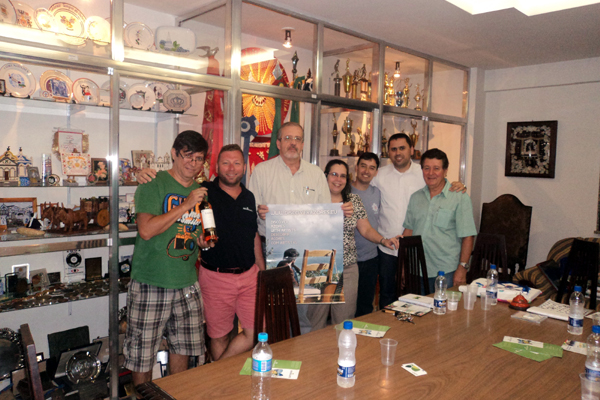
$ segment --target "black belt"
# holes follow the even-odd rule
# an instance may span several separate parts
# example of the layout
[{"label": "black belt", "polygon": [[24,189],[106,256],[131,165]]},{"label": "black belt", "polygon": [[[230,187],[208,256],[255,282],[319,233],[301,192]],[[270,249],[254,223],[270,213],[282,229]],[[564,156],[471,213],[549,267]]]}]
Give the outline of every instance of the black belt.
[{"label": "black belt", "polygon": [[204,260],[201,260],[201,266],[205,268],[212,271],[220,273],[241,274],[249,270],[251,267],[246,269],[240,268],[223,268],[215,267],[211,265]]}]

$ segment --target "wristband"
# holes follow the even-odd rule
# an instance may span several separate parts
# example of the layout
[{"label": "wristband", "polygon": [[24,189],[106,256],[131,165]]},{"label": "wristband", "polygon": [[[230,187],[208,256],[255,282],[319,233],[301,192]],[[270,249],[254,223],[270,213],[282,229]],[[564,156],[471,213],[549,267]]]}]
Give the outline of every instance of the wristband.
[{"label": "wristband", "polygon": [[379,243],[381,245],[383,245],[383,241],[386,239],[382,237],[382,238]]}]

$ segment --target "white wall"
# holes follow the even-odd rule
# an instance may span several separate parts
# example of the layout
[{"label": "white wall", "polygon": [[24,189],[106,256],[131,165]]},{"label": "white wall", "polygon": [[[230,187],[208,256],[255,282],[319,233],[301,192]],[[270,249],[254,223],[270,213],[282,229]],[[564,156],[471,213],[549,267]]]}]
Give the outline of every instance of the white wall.
[{"label": "white wall", "polygon": [[[489,202],[505,192],[515,195],[525,204],[533,206],[533,210],[527,266],[531,266],[546,259],[547,254],[552,245],[561,238],[577,236],[587,237],[598,236],[594,234],[597,215],[600,165],[598,154],[600,147],[600,58],[590,59],[489,71],[485,72],[485,112],[482,135],[476,131],[477,149],[483,151],[483,158],[473,156],[472,171],[482,170],[481,179],[474,180],[472,189],[474,196],[482,202]],[[507,122],[558,120],[556,170],[555,179],[512,177],[504,177],[506,134]],[[474,208],[480,210],[481,204],[474,204]]]}]

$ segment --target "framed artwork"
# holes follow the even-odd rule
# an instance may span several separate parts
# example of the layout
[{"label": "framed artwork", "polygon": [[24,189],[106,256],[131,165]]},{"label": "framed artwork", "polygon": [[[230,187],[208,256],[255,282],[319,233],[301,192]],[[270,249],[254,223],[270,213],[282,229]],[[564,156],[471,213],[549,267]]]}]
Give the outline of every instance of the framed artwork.
[{"label": "framed artwork", "polygon": [[0,198],[0,215],[3,221],[6,217],[6,224],[8,228],[22,227],[28,225],[35,212],[37,212],[37,198]]},{"label": "framed artwork", "polygon": [[6,91],[6,84],[4,79],[0,79],[0,95],[5,95]]},{"label": "framed artwork", "polygon": [[539,122],[509,122],[507,125],[507,137],[505,167],[505,176],[550,178],[554,178],[555,174],[556,147],[557,127],[557,121],[543,121]]},{"label": "framed artwork", "polygon": [[12,268],[12,272],[16,274],[18,278],[29,280],[30,274],[30,264],[20,264],[18,265],[13,265]]},{"label": "framed artwork", "polygon": [[90,174],[91,168],[91,158],[89,154],[73,153],[61,153],[62,173],[69,176],[86,176]]},{"label": "framed artwork", "polygon": [[92,173],[96,179],[95,184],[106,184],[108,181],[108,177],[107,160],[104,158],[92,158],[91,161],[92,169]]},{"label": "framed artwork", "polygon": [[32,186],[36,186],[40,185],[40,176],[38,167],[27,166],[26,169],[30,185]]},{"label": "framed artwork", "polygon": [[88,135],[79,130],[75,130],[67,131],[58,129],[54,134],[52,145],[52,152],[60,159],[61,153],[87,153],[89,149],[89,139]]},{"label": "framed artwork", "polygon": [[132,150],[132,157],[133,167],[140,169],[143,168],[148,167],[150,160],[154,159],[154,155],[153,151],[147,150]]},{"label": "framed artwork", "polygon": [[34,289],[40,289],[48,287],[50,283],[46,268],[30,271],[30,280]]}]

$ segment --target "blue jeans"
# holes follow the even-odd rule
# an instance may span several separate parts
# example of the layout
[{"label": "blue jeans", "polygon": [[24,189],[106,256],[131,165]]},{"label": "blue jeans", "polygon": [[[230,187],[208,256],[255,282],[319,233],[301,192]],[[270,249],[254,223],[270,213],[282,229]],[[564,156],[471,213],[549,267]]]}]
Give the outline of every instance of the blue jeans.
[{"label": "blue jeans", "polygon": [[377,256],[373,258],[365,261],[357,262],[359,271],[358,290],[357,304],[355,317],[357,317],[368,314],[373,312],[373,302],[376,290],[377,281],[379,272],[379,257]]},{"label": "blue jeans", "polygon": [[[455,270],[454,272],[449,272],[445,273],[445,275],[447,283],[447,288],[449,288],[453,286],[453,278]],[[437,274],[436,276],[432,278],[428,278],[428,282],[431,295],[435,293],[435,279],[437,278]],[[424,291],[420,294],[424,295]]]},{"label": "blue jeans", "polygon": [[380,291],[379,306],[381,310],[386,306],[397,300],[396,291],[397,286],[396,277],[398,266],[398,257],[387,254],[378,249],[379,265],[379,279]]}]

